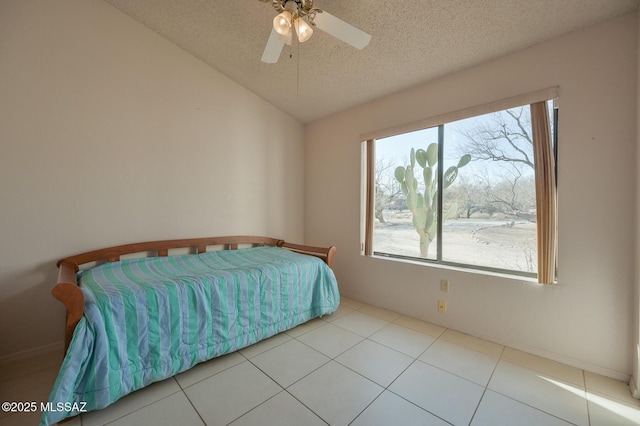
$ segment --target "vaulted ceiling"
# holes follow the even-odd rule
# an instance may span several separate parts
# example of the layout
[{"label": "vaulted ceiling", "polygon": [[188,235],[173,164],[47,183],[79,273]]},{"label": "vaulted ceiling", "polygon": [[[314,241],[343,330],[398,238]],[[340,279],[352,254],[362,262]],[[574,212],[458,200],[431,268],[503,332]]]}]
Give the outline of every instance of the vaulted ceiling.
[{"label": "vaulted ceiling", "polygon": [[276,12],[270,3],[253,0],[104,0],[200,59],[223,74],[305,123],[310,122],[362,103],[524,48],[638,8],[638,0],[362,0],[314,0],[314,7],[322,9],[372,35],[371,43],[361,51],[317,29],[306,43],[286,46],[277,64],[267,64],[260,61]]}]

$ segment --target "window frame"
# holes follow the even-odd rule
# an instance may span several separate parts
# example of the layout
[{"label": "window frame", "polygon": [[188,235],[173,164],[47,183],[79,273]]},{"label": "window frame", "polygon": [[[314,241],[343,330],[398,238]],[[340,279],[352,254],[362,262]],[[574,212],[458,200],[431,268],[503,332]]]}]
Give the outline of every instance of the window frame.
[{"label": "window frame", "polygon": [[[459,268],[466,270],[488,272],[517,277],[538,278],[539,282],[546,284],[557,283],[557,255],[553,265],[555,273],[551,282],[542,282],[539,275],[540,264],[536,273],[442,260],[442,228],[443,224],[438,213],[437,234],[436,240],[437,246],[437,253],[435,259],[417,257],[373,251],[375,187],[375,140],[420,130],[438,127],[438,164],[444,164],[444,126],[453,122],[544,101],[553,101],[553,132],[550,136],[552,141],[553,172],[555,176],[554,199],[557,195],[557,175],[558,123],[557,101],[559,94],[559,86],[546,89],[461,110],[418,121],[376,131],[361,135],[363,171],[361,233],[361,255],[394,260],[402,260],[426,264]],[[443,188],[444,167],[438,167],[438,187]],[[444,191],[438,191],[438,207],[440,214],[443,207],[443,201]],[[540,246],[540,231],[538,231],[538,239],[536,246]],[[557,236],[554,243],[557,254]],[[554,225],[557,227],[557,211]],[[535,186],[539,186],[537,178]]]}]

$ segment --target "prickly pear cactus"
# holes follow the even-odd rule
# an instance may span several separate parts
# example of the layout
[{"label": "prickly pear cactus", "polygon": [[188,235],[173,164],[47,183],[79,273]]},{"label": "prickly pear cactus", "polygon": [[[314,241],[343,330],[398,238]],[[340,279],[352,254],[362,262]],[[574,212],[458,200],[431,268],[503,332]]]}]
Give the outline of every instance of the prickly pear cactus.
[{"label": "prickly pear cactus", "polygon": [[[431,143],[426,150],[412,148],[410,154],[410,164],[405,167],[400,166],[395,169],[395,178],[401,185],[402,191],[406,198],[407,205],[412,214],[412,223],[420,237],[420,256],[426,259],[431,241],[435,238],[437,230],[438,212],[437,206],[438,196],[437,178],[438,174],[437,164],[438,160],[438,143]],[[455,181],[459,170],[470,162],[472,156],[466,153],[460,159],[457,165],[449,167],[444,174],[444,188],[448,187]],[[453,217],[457,214],[458,208],[457,203],[452,203],[447,211],[443,213],[443,220]],[[424,192],[418,191],[418,180],[415,176],[416,168],[416,162],[422,171],[421,175],[425,186]]]}]

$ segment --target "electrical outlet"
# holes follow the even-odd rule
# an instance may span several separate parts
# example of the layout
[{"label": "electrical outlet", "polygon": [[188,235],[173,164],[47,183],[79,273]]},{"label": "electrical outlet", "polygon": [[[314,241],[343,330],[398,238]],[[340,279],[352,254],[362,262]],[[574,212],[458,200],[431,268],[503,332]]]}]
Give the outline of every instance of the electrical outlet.
[{"label": "electrical outlet", "polygon": [[442,313],[446,313],[447,309],[447,302],[444,300],[438,300],[438,311]]},{"label": "electrical outlet", "polygon": [[448,292],[449,290],[449,283],[447,279],[441,279],[440,282],[440,288],[442,292]]}]

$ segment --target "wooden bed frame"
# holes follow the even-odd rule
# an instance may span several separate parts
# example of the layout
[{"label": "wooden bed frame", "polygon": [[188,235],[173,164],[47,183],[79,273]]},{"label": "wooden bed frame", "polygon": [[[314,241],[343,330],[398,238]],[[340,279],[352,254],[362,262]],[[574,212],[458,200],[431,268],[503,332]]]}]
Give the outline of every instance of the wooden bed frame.
[{"label": "wooden bed frame", "polygon": [[204,253],[209,248],[233,250],[243,247],[274,246],[283,248],[300,253],[320,257],[331,269],[336,248],[333,246],[326,248],[287,243],[283,240],[268,237],[250,236],[226,236],[216,237],[170,240],[136,243],[117,246],[87,252],[64,258],[57,262],[59,269],[57,283],[52,290],[52,295],[66,306],[65,347],[66,352],[70,343],[76,326],[84,314],[84,295],[78,286],[77,273],[83,265],[93,263],[98,264],[119,261],[122,255],[143,254],[147,257],[156,257],[169,256],[169,251],[178,249],[185,250],[193,254]]}]

